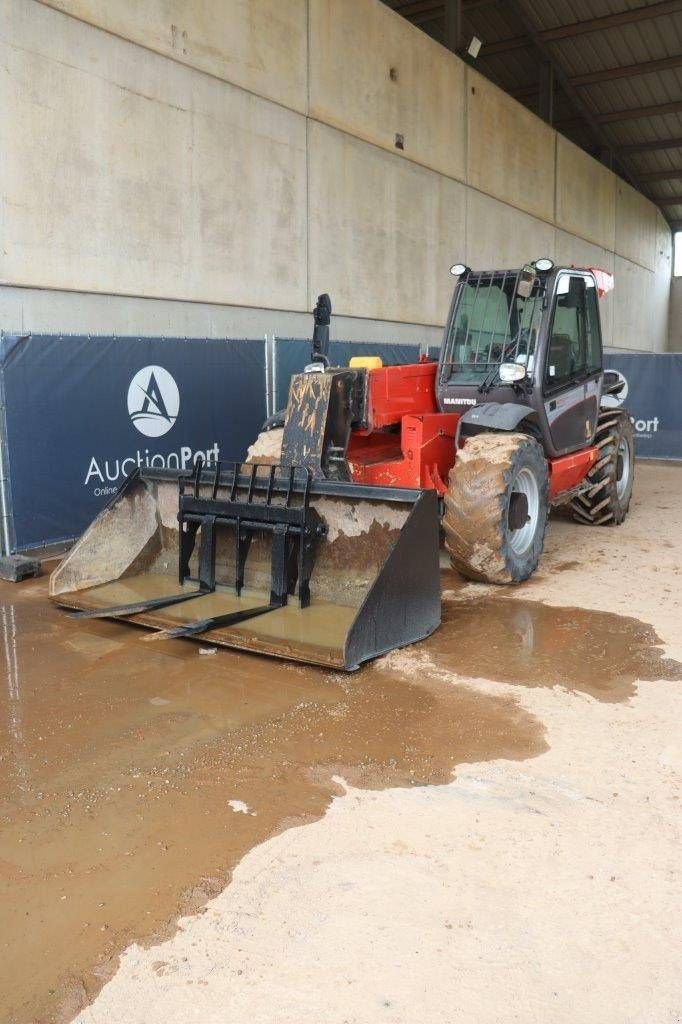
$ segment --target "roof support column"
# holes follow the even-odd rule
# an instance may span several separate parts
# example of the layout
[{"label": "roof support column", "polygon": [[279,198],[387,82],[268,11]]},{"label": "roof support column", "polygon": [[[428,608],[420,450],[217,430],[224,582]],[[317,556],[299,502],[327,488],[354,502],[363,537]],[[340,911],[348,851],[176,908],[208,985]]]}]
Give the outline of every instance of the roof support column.
[{"label": "roof support column", "polygon": [[461,55],[463,48],[462,23],[462,0],[445,0],[445,22],[444,41],[447,48],[451,51]]},{"label": "roof support column", "polygon": [[539,102],[538,113],[541,118],[552,126],[554,115],[554,83],[555,79],[553,66],[551,60],[544,60],[540,62],[539,77]]},{"label": "roof support column", "polygon": [[599,160],[612,171],[614,168],[614,153],[613,148],[607,145],[600,146],[599,155]]}]

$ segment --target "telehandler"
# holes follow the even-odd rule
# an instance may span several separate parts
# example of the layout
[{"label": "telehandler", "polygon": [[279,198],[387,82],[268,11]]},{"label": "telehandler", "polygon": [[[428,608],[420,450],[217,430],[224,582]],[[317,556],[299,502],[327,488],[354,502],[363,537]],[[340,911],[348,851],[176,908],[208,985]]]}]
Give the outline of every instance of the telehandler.
[{"label": "telehandler", "polygon": [[599,299],[614,284],[610,274],[596,268],[557,267],[547,258],[517,269],[474,271],[461,264],[451,268],[456,284],[438,360],[384,367],[378,358],[353,358],[348,367],[329,367],[330,297],[321,295],[316,306],[310,365],[291,379],[287,409],[268,420],[243,463],[195,465],[193,473],[144,468],[134,471],[53,573],[49,587],[52,599],[78,616],[123,618],[158,631],[147,638],[200,637],[215,643],[351,670],[366,660],[426,637],[440,625],[439,553],[441,528],[452,565],[468,579],[498,584],[522,582],[533,573],[541,556],[550,505],[563,505],[578,524],[617,525],[627,516],[634,476],[634,436],[629,415],[611,400],[623,385],[617,374],[603,370]]}]

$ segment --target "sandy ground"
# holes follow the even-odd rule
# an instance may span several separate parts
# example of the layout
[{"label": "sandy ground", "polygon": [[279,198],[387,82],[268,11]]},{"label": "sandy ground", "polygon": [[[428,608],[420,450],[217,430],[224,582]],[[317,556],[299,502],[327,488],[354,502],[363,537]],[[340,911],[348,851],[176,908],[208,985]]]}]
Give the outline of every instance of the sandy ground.
[{"label": "sandy ground", "polygon": [[[535,679],[503,681],[504,672],[473,678],[448,668],[440,652],[416,646],[386,661],[385,672],[447,677],[450,685],[513,700],[543,724],[548,750],[525,760],[495,760],[458,766],[450,785],[366,791],[347,786],[320,821],[286,831],[252,849],[238,865],[230,885],[197,916],[185,917],[173,938],[151,948],[129,947],[115,976],[77,1019],[82,1024],[174,1024],[265,1024],[411,1022],[618,1024],[670,1024],[682,1020],[679,777],[682,766],[682,691],[677,680],[642,679],[621,697]],[[655,627],[670,657],[682,661],[682,468],[640,464],[631,516],[621,529],[588,529],[553,520],[541,569],[534,580],[508,594],[509,602],[540,602],[635,617]],[[594,654],[593,671],[607,673],[604,636],[587,628],[586,661]],[[469,586],[447,593],[451,606],[473,597]],[[520,642],[542,644],[531,622]],[[570,651],[556,644],[555,661],[570,660]]]}]

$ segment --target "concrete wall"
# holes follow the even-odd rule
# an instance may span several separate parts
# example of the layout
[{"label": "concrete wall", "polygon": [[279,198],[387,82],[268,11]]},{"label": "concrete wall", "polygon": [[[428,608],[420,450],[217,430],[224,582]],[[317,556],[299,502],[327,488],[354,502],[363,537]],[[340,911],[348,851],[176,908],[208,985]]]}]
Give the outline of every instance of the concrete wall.
[{"label": "concrete wall", "polygon": [[[87,293],[5,286],[0,288],[0,324],[6,332],[97,334],[225,338],[260,338],[267,334],[283,338],[310,338],[313,326],[311,313],[250,307]],[[441,343],[441,327],[340,315],[334,314],[330,332],[333,340],[356,341],[390,341],[394,343],[436,347]]]},{"label": "concrete wall", "polygon": [[297,309],[306,308],[306,124],[304,116],[123,41],[30,0],[9,0],[0,51],[3,68],[0,143],[2,161],[3,235],[2,279],[15,284],[235,303]]},{"label": "concrete wall", "polygon": [[479,191],[498,198],[519,209],[550,222],[554,215],[554,185],[556,134],[552,129],[528,110],[475,71],[468,69],[468,142],[467,183]]},{"label": "concrete wall", "polygon": [[669,335],[669,350],[673,352],[682,352],[682,277],[675,277],[672,284],[670,308]]},{"label": "concrete wall", "polygon": [[459,180],[464,180],[466,170],[465,65],[424,33],[416,31],[409,23],[377,0],[354,2],[347,0],[312,0],[310,7],[310,58],[309,115],[395,154],[397,134],[402,137],[403,153],[407,159]]},{"label": "concrete wall", "polygon": [[452,240],[464,236],[464,185],[321,124],[312,121],[309,134],[309,243],[311,296],[331,289],[336,308],[360,316],[435,324],[441,323],[449,300],[452,279],[442,271],[451,265]]},{"label": "concrete wall", "polygon": [[544,254],[568,263],[601,265],[616,272],[616,294],[603,308],[605,341],[617,347],[658,351],[666,348],[671,235],[653,204],[377,0],[89,0],[4,0],[0,32],[0,122],[2,222],[0,328],[33,330],[51,308],[60,330],[80,331],[101,313],[106,334],[109,316],[143,334],[143,324],[161,322],[169,334],[184,334],[186,324],[254,325],[254,333],[294,331],[320,290],[330,291],[338,314],[375,336],[374,320],[390,335],[432,340],[446,315],[452,282],[448,265],[463,260],[473,266],[512,266]]},{"label": "concrete wall", "polygon": [[555,221],[558,226],[571,234],[611,251],[615,248],[616,177],[605,167],[563,136],[558,135],[557,140]]},{"label": "concrete wall", "polygon": [[304,113],[307,99],[307,0],[190,0],[92,0],[43,0],[50,6],[169,58]]}]

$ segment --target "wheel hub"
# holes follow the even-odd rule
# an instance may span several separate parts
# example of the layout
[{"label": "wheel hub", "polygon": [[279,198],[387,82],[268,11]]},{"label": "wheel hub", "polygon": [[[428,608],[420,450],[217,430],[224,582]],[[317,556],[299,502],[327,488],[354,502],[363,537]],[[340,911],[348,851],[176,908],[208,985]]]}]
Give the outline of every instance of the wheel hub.
[{"label": "wheel hub", "polygon": [[512,484],[507,517],[507,528],[509,544],[516,555],[524,555],[531,546],[536,535],[540,512],[540,490],[535,474],[528,468],[524,466],[518,473]]},{"label": "wheel hub", "polygon": [[627,440],[624,436],[620,441],[618,446],[616,460],[616,489],[619,500],[623,498],[628,488],[630,477],[630,448]]},{"label": "wheel hub", "polygon": [[526,494],[521,492],[512,492],[510,499],[510,503],[508,519],[509,528],[514,531],[519,529],[528,522],[528,499]]}]

